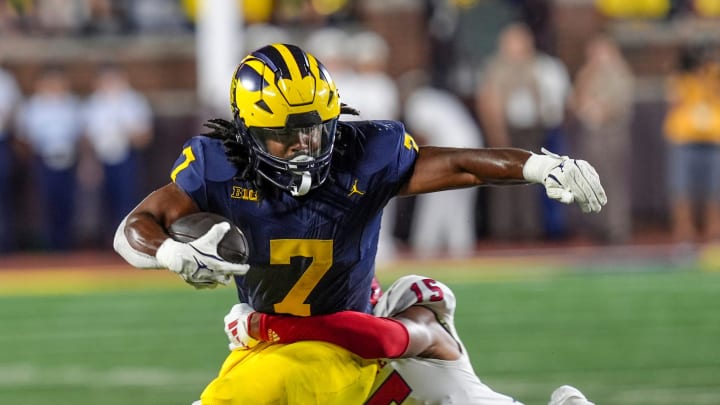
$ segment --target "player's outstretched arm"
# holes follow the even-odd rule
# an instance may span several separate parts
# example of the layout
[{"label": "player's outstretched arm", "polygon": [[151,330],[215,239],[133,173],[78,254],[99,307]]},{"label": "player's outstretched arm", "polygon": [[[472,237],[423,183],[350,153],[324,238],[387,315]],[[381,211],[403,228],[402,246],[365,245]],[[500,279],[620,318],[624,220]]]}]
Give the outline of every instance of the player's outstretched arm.
[{"label": "player's outstretched arm", "polygon": [[445,148],[424,146],[420,148],[413,173],[400,192],[401,195],[409,195],[488,184],[505,184],[536,183],[543,184],[549,197],[566,204],[577,203],[584,212],[598,212],[608,200],[595,170],[588,162],[554,154],[543,150],[544,154],[535,154],[525,150],[510,148],[465,149],[459,148]]},{"label": "player's outstretched arm", "polygon": [[372,315],[353,311],[345,311],[331,314],[306,317],[267,314],[256,312],[247,304],[236,304],[225,318],[225,331],[230,341],[230,349],[253,346],[254,340],[281,343],[291,343],[307,340],[324,341],[338,345],[364,358],[393,358],[418,356],[449,360],[456,359],[459,355],[457,345],[437,321],[432,311],[422,307],[412,307],[392,318],[376,317]]},{"label": "player's outstretched arm", "polygon": [[302,317],[283,315],[274,315],[256,312],[247,304],[236,304],[224,318],[226,334],[230,342],[229,346],[231,350],[251,347],[259,341],[278,343],[291,343],[308,340],[322,341],[338,345],[364,358],[396,358],[404,355],[407,351],[410,337],[408,329],[401,322],[388,318],[381,318],[359,312],[345,311],[331,314]]}]

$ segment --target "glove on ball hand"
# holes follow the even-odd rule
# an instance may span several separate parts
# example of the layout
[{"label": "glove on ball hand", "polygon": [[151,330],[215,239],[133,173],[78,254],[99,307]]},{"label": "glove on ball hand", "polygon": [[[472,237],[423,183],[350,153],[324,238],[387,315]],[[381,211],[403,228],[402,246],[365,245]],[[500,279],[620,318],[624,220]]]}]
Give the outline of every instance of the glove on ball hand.
[{"label": "glove on ball hand", "polygon": [[222,222],[214,225],[203,235],[191,242],[182,243],[171,238],[166,239],[157,250],[156,255],[159,264],[178,274],[188,283],[197,288],[213,288],[220,284],[226,285],[230,283],[234,275],[244,275],[249,269],[249,265],[229,262],[220,257],[218,253],[218,245],[225,235],[232,228],[228,222]]}]

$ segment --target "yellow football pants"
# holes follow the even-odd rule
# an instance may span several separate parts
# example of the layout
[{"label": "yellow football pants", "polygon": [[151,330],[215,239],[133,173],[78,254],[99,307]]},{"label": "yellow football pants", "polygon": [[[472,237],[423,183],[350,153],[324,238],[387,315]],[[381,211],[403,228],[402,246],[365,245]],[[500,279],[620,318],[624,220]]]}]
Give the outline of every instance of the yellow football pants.
[{"label": "yellow football pants", "polygon": [[201,405],[335,405],[363,404],[370,391],[377,372],[377,361],[363,359],[342,348],[328,343],[312,341],[305,341],[286,345],[262,343],[248,350],[234,350],[226,359],[217,378],[208,385],[201,396]]}]

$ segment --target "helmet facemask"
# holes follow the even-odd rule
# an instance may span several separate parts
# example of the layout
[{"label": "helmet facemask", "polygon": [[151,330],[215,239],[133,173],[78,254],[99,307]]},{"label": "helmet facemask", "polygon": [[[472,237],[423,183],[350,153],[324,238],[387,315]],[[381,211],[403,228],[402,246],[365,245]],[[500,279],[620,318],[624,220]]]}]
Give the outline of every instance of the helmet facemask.
[{"label": "helmet facemask", "polygon": [[247,130],[255,156],[257,173],[279,188],[289,191],[293,197],[305,195],[312,189],[323,183],[329,174],[330,165],[335,137],[337,118],[324,122],[320,122],[318,117],[318,123],[307,126],[295,126],[291,125],[281,128],[266,128],[252,127]]},{"label": "helmet facemask", "polygon": [[244,59],[237,69],[231,87],[231,105],[238,130],[238,141],[249,145],[251,166],[257,175],[295,197],[304,195],[324,182],[329,174],[340,106],[336,88],[326,69],[311,55],[292,45],[274,44],[257,50]]}]

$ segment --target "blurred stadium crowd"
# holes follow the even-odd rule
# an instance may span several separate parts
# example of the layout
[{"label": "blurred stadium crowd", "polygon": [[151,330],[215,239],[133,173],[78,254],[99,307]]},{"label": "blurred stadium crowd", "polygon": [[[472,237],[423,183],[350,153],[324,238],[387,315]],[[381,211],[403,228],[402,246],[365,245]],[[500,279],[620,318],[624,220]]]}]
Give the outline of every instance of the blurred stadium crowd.
[{"label": "blurred stadium crowd", "polygon": [[[482,242],[534,243],[552,240],[583,240],[600,244],[625,244],[651,232],[671,241],[690,243],[716,240],[720,234],[720,2],[714,0],[271,0],[237,2],[244,26],[236,44],[242,54],[268,42],[295,42],[317,56],[333,74],[343,101],[361,111],[360,119],[401,119],[419,143],[464,147],[514,146],[538,151],[542,148],[588,160],[597,168],[610,200],[600,215],[580,216],[576,209],[548,201],[540,188],[462,190],[395,201],[386,211],[381,259],[403,251],[424,255],[470,256]],[[212,110],[197,100],[195,37],[199,0],[4,0],[0,8],[0,253],[109,248],[115,226],[143,195],[168,181],[168,171],[186,139],[202,131],[201,124],[208,117],[229,112]]]}]

